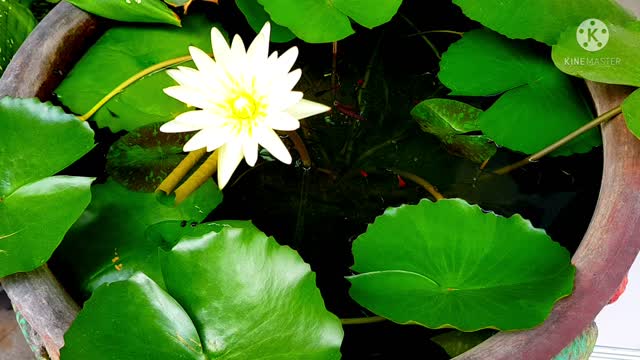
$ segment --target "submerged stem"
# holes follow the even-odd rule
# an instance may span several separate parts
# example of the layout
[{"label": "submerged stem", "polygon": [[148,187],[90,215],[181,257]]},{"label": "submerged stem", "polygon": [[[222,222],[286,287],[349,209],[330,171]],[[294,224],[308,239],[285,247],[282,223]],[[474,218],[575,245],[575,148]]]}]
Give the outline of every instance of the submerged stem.
[{"label": "submerged stem", "polygon": [[401,17],[407,24],[418,32],[420,37],[423,39],[432,50],[437,58],[441,60],[441,55],[437,48],[435,46],[420,30],[411,20],[404,15],[400,14]]},{"label": "submerged stem", "polygon": [[98,110],[114,97],[131,85],[142,78],[155,72],[193,59],[193,58],[189,55],[167,60],[151,66],[133,75],[115,88],[103,98],[92,108],[85,114],[78,117],[81,121],[85,121],[92,117]]},{"label": "submerged stem", "polygon": [[493,171],[493,174],[502,175],[506,174],[513,170],[517,169],[530,163],[538,160],[558,149],[588,131],[604,123],[618,115],[622,112],[621,105],[608,111],[571,133],[540,151],[515,163]]},{"label": "submerged stem", "polygon": [[391,169],[391,171],[399,175],[408,179],[421,186],[434,197],[436,201],[441,200],[445,198],[433,185],[423,178],[415,174],[401,170],[397,169]]},{"label": "submerged stem", "polygon": [[307,168],[311,167],[311,160],[307,149],[302,139],[296,131],[287,131],[286,133],[289,137],[293,143],[296,150],[300,156],[302,162],[304,167]]},{"label": "submerged stem", "polygon": [[368,324],[382,322],[386,321],[387,319],[380,316],[373,316],[369,317],[353,318],[348,318],[340,319],[342,324],[345,325],[351,325]]},{"label": "submerged stem", "polygon": [[157,188],[155,192],[163,192],[168,195],[173,191],[180,182],[186,175],[198,162],[202,158],[206,152],[206,148],[203,148],[198,150],[190,152],[178,165],[162,182]]},{"label": "submerged stem", "polygon": [[217,172],[218,156],[218,150],[215,150],[205,161],[186,181],[175,190],[175,205],[179,204],[202,185]]}]

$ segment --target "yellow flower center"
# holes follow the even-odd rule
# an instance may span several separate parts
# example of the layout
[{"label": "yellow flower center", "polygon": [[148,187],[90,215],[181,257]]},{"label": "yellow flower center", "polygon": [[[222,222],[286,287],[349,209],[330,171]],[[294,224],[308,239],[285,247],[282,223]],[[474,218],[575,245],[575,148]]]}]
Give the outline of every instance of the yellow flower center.
[{"label": "yellow flower center", "polygon": [[258,109],[258,105],[253,97],[244,94],[240,95],[233,100],[231,105],[232,111],[234,118],[245,120],[255,119],[256,114]]}]

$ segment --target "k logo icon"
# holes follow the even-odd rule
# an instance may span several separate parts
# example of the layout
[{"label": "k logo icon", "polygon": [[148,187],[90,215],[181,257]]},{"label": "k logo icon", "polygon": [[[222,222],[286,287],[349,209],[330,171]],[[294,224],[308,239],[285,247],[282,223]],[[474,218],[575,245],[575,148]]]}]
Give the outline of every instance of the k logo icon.
[{"label": "k logo icon", "polygon": [[608,42],[609,38],[609,30],[606,24],[600,20],[596,19],[587,19],[580,24],[576,33],[577,43],[584,49],[591,52],[595,52],[604,48]]}]

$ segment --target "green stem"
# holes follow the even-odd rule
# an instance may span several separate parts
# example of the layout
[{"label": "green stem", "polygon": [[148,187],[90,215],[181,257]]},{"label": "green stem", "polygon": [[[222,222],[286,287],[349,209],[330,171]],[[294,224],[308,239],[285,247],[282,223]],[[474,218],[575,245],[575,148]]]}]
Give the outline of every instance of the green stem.
[{"label": "green stem", "polygon": [[590,122],[571,133],[540,151],[528,157],[513,164],[506,166],[494,171],[492,174],[503,175],[528,164],[539,160],[575,139],[581,135],[619,115],[622,111],[621,106],[615,108],[610,110],[596,118]]},{"label": "green stem", "polygon": [[98,110],[114,97],[131,85],[142,78],[155,72],[187,61],[192,60],[191,56],[183,56],[176,58],[167,60],[149,67],[137,73],[126,80],[115,88],[103,98],[92,108],[85,114],[78,117],[81,121],[85,121],[92,117]]},{"label": "green stem", "polygon": [[409,35],[410,36],[418,36],[426,34],[435,33],[443,33],[454,34],[462,37],[463,35],[464,37],[464,32],[455,31],[451,30],[430,30],[428,31],[424,31]]},{"label": "green stem", "polygon": [[418,32],[419,36],[423,39],[432,50],[437,58],[441,60],[441,55],[437,48],[435,46],[425,35],[421,33],[420,29],[409,19],[404,15],[400,14],[401,18],[410,26],[416,31]]},{"label": "green stem", "polygon": [[388,320],[384,318],[379,316],[370,316],[372,317],[352,318],[347,318],[341,319],[341,323],[344,325],[354,325],[367,324],[383,322]]}]

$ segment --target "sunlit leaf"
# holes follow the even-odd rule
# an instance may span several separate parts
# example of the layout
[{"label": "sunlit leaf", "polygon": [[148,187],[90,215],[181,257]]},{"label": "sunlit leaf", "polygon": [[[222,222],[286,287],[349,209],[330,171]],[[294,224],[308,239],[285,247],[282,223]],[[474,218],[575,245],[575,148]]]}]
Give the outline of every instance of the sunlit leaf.
[{"label": "sunlit leaf", "polygon": [[290,30],[285,27],[279,25],[272,20],[267,12],[265,11],[263,6],[256,0],[236,0],[237,7],[242,11],[251,27],[258,33],[267,21],[271,23],[271,42],[288,42],[296,37]]},{"label": "sunlit leaf", "polygon": [[12,57],[36,25],[36,20],[27,6],[20,3],[14,0],[5,0],[0,2],[0,76],[9,63]]},{"label": "sunlit leaf", "polygon": [[72,4],[90,13],[111,19],[127,22],[158,23],[163,23],[175,25],[180,25],[180,18],[172,11],[168,7],[163,1],[157,0],[67,0]]},{"label": "sunlit leaf", "polygon": [[352,284],[350,295],[359,303],[373,312],[398,323],[407,324],[415,323],[432,328],[451,327],[466,331],[473,331],[484,328],[507,330],[530,328],[539,324],[548,316],[554,303],[572,292],[575,269],[571,263],[569,252],[551,239],[544,231],[533,227],[530,222],[517,215],[507,218],[486,212],[459,199],[433,201],[423,200],[417,205],[407,205],[389,209],[372,224],[353,244],[355,263],[352,269],[360,274],[348,278]]},{"label": "sunlit leaf", "polygon": [[630,96],[626,98],[622,105],[622,108],[627,125],[628,129],[637,137],[640,139],[640,91],[636,89]]}]

